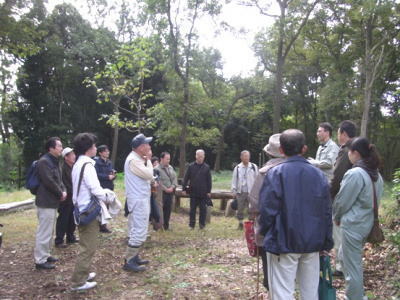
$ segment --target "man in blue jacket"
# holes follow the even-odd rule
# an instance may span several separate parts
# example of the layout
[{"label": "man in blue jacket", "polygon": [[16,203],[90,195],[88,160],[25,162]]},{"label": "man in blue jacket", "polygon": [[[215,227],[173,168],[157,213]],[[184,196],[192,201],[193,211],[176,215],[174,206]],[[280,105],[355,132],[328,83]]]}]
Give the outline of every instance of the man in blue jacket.
[{"label": "man in blue jacket", "polygon": [[260,221],[261,233],[265,234],[264,245],[267,254],[270,295],[272,300],[281,300],[294,299],[295,280],[299,284],[301,299],[318,300],[319,266],[319,252],[329,250],[333,247],[332,232],[332,218],[330,194],[328,182],[322,171],[312,165],[302,156],[307,150],[304,134],[296,129],[290,129],[283,132],[280,138],[280,151],[286,157],[286,161],[271,169],[266,176],[260,194]]}]

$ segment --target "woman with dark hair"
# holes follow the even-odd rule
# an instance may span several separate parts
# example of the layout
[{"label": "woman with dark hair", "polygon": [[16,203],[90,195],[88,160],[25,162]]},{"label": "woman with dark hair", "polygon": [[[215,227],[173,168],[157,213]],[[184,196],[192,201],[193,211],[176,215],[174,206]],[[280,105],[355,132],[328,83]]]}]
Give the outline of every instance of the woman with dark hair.
[{"label": "woman with dark hair", "polygon": [[350,143],[348,155],[353,167],[345,173],[338,193],[334,200],[333,209],[334,222],[341,228],[342,236],[342,247],[339,251],[339,255],[343,262],[343,268],[346,285],[346,296],[348,300],[364,300],[362,255],[364,243],[372,228],[374,220],[374,196],[379,201],[383,193],[383,181],[378,170],[380,164],[380,160],[375,146],[370,144],[366,138],[361,137],[357,137]]},{"label": "woman with dark hair", "polygon": [[[74,148],[77,158],[72,171],[73,195],[73,202],[75,207],[78,207],[79,211],[82,211],[90,204],[92,194],[100,201],[106,200],[106,192],[100,185],[95,168],[95,161],[92,159],[96,154],[97,149],[95,144],[97,140],[96,136],[90,133],[80,133],[73,139]],[[86,225],[78,225],[80,250],[78,255],[72,279],[72,290],[78,291],[90,289],[98,284],[92,281],[96,275],[94,272],[89,273],[92,258],[98,246],[98,222],[95,218],[92,222]]]}]

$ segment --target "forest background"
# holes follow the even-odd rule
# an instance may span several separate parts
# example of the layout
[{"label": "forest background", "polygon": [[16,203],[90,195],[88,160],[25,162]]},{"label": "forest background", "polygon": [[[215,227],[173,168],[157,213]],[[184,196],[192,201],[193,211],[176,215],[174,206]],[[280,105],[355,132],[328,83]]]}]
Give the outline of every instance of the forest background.
[{"label": "forest background", "polygon": [[[260,164],[266,160],[262,150],[270,135],[288,128],[298,128],[305,133],[309,150],[308,156],[314,156],[317,148],[316,130],[320,122],[329,121],[336,129],[341,120],[352,119],[359,127],[359,134],[368,137],[378,148],[383,159],[382,175],[390,181],[396,168],[400,168],[400,57],[400,2],[392,0],[312,0],[278,0],[274,1],[248,0],[235,1],[195,0],[176,1],[172,0],[86,0],[78,7],[68,0],[50,9],[46,0],[1,0],[0,5],[0,138],[0,185],[3,190],[23,186],[26,167],[42,153],[45,140],[51,136],[60,136],[65,146],[69,146],[74,135],[86,131],[96,133],[101,144],[109,144],[117,171],[121,171],[132,137],[139,132],[155,137],[153,154],[169,151],[181,177],[187,162],[192,161],[197,148],[205,149],[208,162],[214,170],[232,169],[243,149],[251,150],[253,162]],[[236,31],[237,36],[246,35],[246,28],[234,28],[220,16],[224,8],[232,4],[255,8],[258,18],[265,19],[265,26],[255,34],[251,49],[257,64],[248,74],[225,75],[223,57],[218,49],[201,45],[201,26],[208,19],[215,36],[227,31]]]}]

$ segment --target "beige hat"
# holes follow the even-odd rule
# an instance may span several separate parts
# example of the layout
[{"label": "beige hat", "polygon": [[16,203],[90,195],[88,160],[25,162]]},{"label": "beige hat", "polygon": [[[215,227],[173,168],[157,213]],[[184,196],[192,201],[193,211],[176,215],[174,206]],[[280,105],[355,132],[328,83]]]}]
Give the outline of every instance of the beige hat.
[{"label": "beige hat", "polygon": [[279,149],[280,145],[280,138],[281,134],[279,133],[271,136],[270,137],[268,143],[263,149],[267,154],[271,156],[276,158],[280,158],[285,157],[280,153]]},{"label": "beige hat", "polygon": [[69,147],[65,147],[67,148],[64,148],[62,152],[62,156],[63,158],[71,152],[73,151],[73,149]]}]

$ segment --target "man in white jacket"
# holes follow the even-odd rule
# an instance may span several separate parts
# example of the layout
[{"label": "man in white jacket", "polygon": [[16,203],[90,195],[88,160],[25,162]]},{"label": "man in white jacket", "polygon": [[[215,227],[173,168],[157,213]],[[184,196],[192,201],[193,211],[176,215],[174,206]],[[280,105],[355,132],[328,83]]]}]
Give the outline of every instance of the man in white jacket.
[{"label": "man in white jacket", "polygon": [[143,265],[148,264],[150,261],[141,260],[138,255],[140,248],[145,241],[147,236],[150,211],[150,200],[151,188],[150,184],[153,179],[153,167],[148,154],[151,149],[149,144],[152,140],[152,137],[145,137],[142,133],[133,138],[131,143],[132,151],[128,156],[125,162],[124,168],[127,205],[129,213],[128,216],[128,228],[129,238],[123,270],[134,272],[144,271],[146,269]]},{"label": "man in white jacket", "polygon": [[253,186],[255,179],[258,174],[258,169],[256,165],[250,162],[250,152],[246,150],[242,151],[240,156],[241,162],[240,164],[236,166],[233,172],[232,183],[231,189],[233,194],[234,192],[237,202],[237,217],[239,221],[238,229],[242,230],[243,228],[244,211],[249,205],[249,193]]}]

